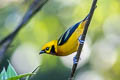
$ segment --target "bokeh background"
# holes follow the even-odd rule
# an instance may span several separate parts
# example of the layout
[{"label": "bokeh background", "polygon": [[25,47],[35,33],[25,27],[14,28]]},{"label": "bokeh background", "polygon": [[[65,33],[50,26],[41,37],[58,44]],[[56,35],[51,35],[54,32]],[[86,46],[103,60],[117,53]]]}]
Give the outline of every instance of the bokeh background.
[{"label": "bokeh background", "polygon": [[[75,53],[72,54],[68,56],[63,57],[59,57],[45,54],[44,55],[40,55],[38,54],[41,48],[45,43],[54,39],[58,39],[63,32],[71,26],[77,22],[83,19],[88,13],[91,6],[92,0],[49,0],[47,4],[42,8],[42,10],[37,13],[29,22],[19,33],[5,55],[9,57],[10,61],[16,70],[18,74],[22,74],[26,73],[31,72],[38,66],[40,65],[40,69],[37,73],[31,80],[68,80],[71,70],[73,62],[73,56],[75,56]],[[120,80],[120,0],[98,0],[97,7],[94,14],[92,21],[90,25],[86,39],[86,40],[78,67],[75,76],[75,80]],[[22,18],[32,1],[33,0],[0,0],[0,40],[2,39],[15,29],[16,27],[20,22]]]}]

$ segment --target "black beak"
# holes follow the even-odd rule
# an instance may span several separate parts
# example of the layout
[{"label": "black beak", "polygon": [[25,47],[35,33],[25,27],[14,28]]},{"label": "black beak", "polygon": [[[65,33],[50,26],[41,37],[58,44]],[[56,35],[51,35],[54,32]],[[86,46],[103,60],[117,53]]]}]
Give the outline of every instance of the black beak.
[{"label": "black beak", "polygon": [[43,51],[42,49],[39,54],[41,54],[45,53],[44,49]]}]

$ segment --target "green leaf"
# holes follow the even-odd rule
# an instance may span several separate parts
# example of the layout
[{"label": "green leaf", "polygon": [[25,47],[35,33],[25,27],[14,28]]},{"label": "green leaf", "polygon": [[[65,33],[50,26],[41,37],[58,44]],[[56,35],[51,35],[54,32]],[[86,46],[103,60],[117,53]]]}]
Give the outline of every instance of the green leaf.
[{"label": "green leaf", "polygon": [[11,64],[10,63],[9,61],[9,65],[6,73],[7,73],[8,78],[12,77],[17,76],[17,74],[15,70]]},{"label": "green leaf", "polygon": [[17,76],[17,74],[13,67],[12,66],[8,60],[9,64],[6,72],[5,68],[4,67],[0,75],[0,80],[5,80],[11,77],[16,76]]},{"label": "green leaf", "polygon": [[6,72],[5,68],[3,68],[3,70],[0,75],[0,80],[4,80],[7,79]]},{"label": "green leaf", "polygon": [[29,73],[21,75],[20,75],[13,77],[12,77],[6,80],[19,80],[21,78],[33,75],[33,73]]},{"label": "green leaf", "polygon": [[27,77],[26,80],[28,80],[30,76],[34,74],[35,73],[29,73],[21,75],[17,75],[16,71],[15,70],[12,65],[11,65],[9,61],[8,60],[9,64],[9,65],[6,72],[5,68],[3,68],[2,72],[0,74],[0,80],[19,80],[20,78]]}]

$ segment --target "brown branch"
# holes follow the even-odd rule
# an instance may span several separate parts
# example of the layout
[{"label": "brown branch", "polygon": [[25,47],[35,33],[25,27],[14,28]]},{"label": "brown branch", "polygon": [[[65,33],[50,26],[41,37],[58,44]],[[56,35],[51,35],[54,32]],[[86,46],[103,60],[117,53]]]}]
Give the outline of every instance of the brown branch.
[{"label": "brown branch", "polygon": [[16,36],[20,31],[28,22],[40,9],[41,11],[41,9],[43,6],[48,0],[34,0],[32,4],[30,6],[28,10],[24,16],[21,22],[17,27],[15,30],[2,40],[0,42],[0,64],[2,60],[5,54],[5,53],[7,50],[9,46],[13,41]]},{"label": "brown branch", "polygon": [[[93,1],[90,12],[89,13],[88,19],[85,25],[85,27],[82,35],[81,36],[81,40],[85,41],[86,36],[88,29],[90,23],[95,9],[96,7],[97,0],[93,0]],[[73,80],[76,69],[78,64],[81,53],[84,43],[83,44],[79,44],[79,45],[76,56],[77,60],[77,64],[73,64],[72,71],[70,76],[70,80]]]}]

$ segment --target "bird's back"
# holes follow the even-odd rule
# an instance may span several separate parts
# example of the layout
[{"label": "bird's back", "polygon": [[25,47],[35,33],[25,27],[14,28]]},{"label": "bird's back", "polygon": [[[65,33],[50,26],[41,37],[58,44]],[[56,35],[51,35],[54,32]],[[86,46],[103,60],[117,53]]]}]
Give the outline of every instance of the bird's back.
[{"label": "bird's back", "polygon": [[[78,47],[79,44],[78,39],[82,33],[83,31],[86,20],[84,20],[76,24],[72,27],[67,30],[58,41],[57,51],[57,55],[61,56],[65,56],[71,54],[72,54],[72,53],[77,51]],[[70,33],[71,32],[73,33]],[[63,41],[65,42],[62,42]]]}]

